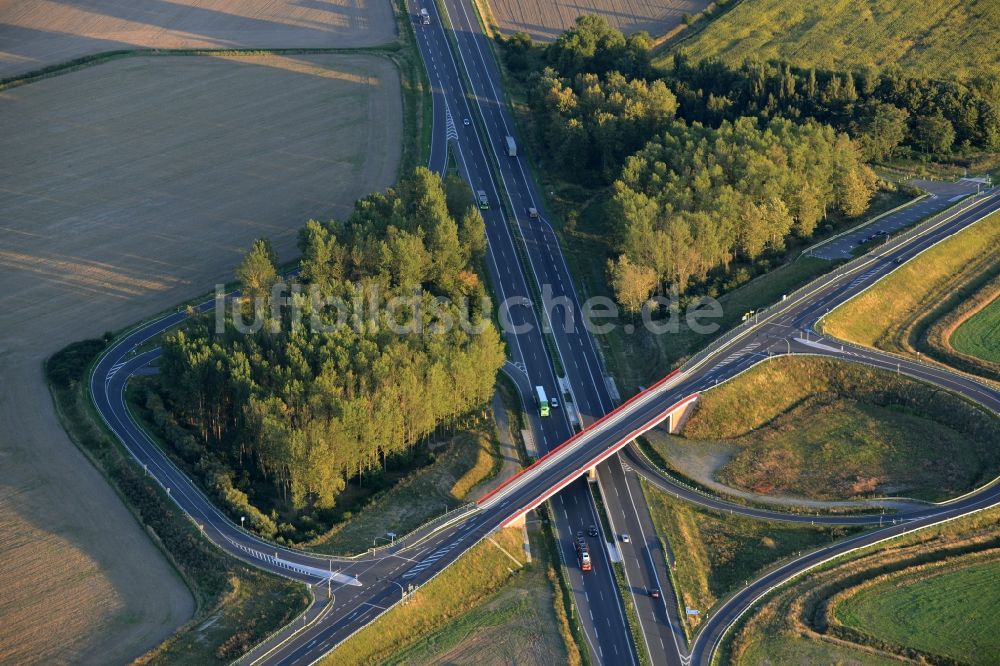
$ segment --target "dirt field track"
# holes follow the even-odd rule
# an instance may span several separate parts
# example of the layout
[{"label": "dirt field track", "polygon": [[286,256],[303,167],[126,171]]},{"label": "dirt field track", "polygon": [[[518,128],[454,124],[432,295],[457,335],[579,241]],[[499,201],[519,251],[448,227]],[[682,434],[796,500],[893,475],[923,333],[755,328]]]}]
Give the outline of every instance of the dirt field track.
[{"label": "dirt field track", "polygon": [[309,217],[344,216],[357,196],[393,183],[400,155],[401,101],[398,75],[391,62],[375,56],[321,56],[285,58],[132,57],[0,92],[0,330],[0,634],[0,663],[122,663],[153,646],[189,617],[193,609],[191,597],[110,488],[67,439],[56,418],[41,373],[41,360],[67,343],[121,327],[231,278],[234,267],[254,237],[269,235],[283,260],[294,255],[295,230]]},{"label": "dirt field track", "polygon": [[396,35],[391,0],[127,0],[0,0],[0,79],[97,52],[140,47],[159,48],[258,48],[371,46],[392,41]]},{"label": "dirt field track", "polygon": [[605,17],[611,25],[615,26],[627,34],[644,31],[655,37],[662,34],[681,23],[684,15],[698,13],[708,4],[708,0],[489,0],[495,19],[504,33],[525,32],[537,41],[552,41],[559,33],[572,26],[577,16],[584,14],[597,14]]}]

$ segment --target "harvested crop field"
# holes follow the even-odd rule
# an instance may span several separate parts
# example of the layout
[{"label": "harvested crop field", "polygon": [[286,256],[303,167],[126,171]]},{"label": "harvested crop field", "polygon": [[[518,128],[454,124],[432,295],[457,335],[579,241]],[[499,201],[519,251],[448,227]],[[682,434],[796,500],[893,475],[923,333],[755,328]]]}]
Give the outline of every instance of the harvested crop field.
[{"label": "harvested crop field", "polygon": [[42,359],[70,342],[122,327],[230,279],[242,253],[256,236],[271,236],[282,260],[294,257],[295,233],[305,219],[346,215],[356,197],[394,182],[400,156],[402,104],[397,70],[390,61],[372,56],[317,55],[289,57],[131,57],[0,92],[0,181],[0,211],[0,414],[0,590],[0,663],[122,663],[151,648],[191,616],[194,607],[188,592],[104,480],[68,440],[57,419],[42,376]]},{"label": "harvested crop field", "polygon": [[708,0],[579,0],[572,2],[561,0],[489,0],[494,20],[504,34],[525,32],[538,41],[552,41],[563,31],[573,26],[577,17],[586,14],[595,14],[604,17],[610,24],[627,35],[644,30],[654,37],[659,36],[682,23],[684,15],[698,13],[709,4]]},{"label": "harvested crop field", "polygon": [[169,2],[158,0],[6,0],[0,4],[0,79],[95,53],[123,49],[146,48],[198,48],[231,49],[262,48],[324,48],[370,46],[392,41],[395,37],[395,23],[390,0],[324,0],[317,2],[301,2],[294,0],[176,0]]}]

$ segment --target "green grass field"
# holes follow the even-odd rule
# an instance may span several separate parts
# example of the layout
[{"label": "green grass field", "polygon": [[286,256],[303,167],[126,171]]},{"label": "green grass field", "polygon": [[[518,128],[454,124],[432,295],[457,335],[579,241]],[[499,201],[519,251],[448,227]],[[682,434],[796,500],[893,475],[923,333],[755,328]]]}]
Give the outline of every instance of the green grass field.
[{"label": "green grass field", "polygon": [[882,495],[899,495],[937,501],[961,494],[993,477],[1000,466],[1000,421],[955,396],[892,373],[826,359],[781,357],[753,368],[736,379],[703,394],[699,406],[684,428],[682,445],[696,447],[703,441],[721,442],[738,447],[740,451],[715,474],[720,483],[761,494],[785,494],[823,500]]},{"label": "green grass field", "polygon": [[[830,627],[843,624],[837,611],[852,596],[869,592],[895,594],[895,588],[947,571],[961,570],[993,558],[987,554],[965,555],[996,546],[996,524],[1000,516],[1000,510],[994,508],[929,528],[908,533],[892,541],[889,547],[884,544],[861,549],[845,559],[815,570],[790,582],[765,599],[756,612],[745,614],[735,629],[723,641],[717,663],[750,666],[786,664],[798,666],[879,666],[902,663],[895,655],[877,649],[878,640],[865,642],[869,647],[863,647],[848,637],[843,641],[831,638],[844,635]],[[869,626],[860,627],[862,636],[872,636]],[[990,608],[996,606],[995,591],[987,595],[992,600]],[[990,647],[983,654],[997,654],[996,647]],[[995,587],[996,571],[987,584]],[[976,612],[978,604],[972,603],[968,610]],[[995,620],[986,620],[994,625],[993,633],[997,636]],[[913,663],[935,663],[914,659]],[[943,620],[951,613],[943,612]]]},{"label": "green grass field", "polygon": [[982,72],[1000,72],[1000,52],[995,48],[1000,39],[1000,0],[872,0],[862,3],[851,0],[743,0],[736,6],[678,45],[696,59],[716,57],[737,65],[749,57],[761,60],[780,59],[805,67],[814,66],[821,69],[854,70],[869,66],[882,69],[897,62],[909,74],[947,80],[965,79]]},{"label": "green grass field", "polygon": [[996,299],[986,307],[959,326],[951,336],[950,343],[958,351],[989,361],[1000,363],[1000,299]]},{"label": "green grass field", "polygon": [[863,590],[837,604],[834,611],[838,619],[845,624],[882,639],[935,654],[950,657],[964,663],[986,666],[996,664],[1000,648],[1000,615],[995,611],[1000,604],[1000,560],[973,564],[969,566],[909,582],[891,578],[885,582]]},{"label": "green grass field", "polygon": [[[834,529],[761,521],[704,510],[676,500],[643,481],[642,487],[659,537],[669,542],[676,558],[673,576],[682,604],[706,614],[720,598],[754,578],[769,565],[793,554],[826,544],[847,534],[844,528]],[[688,629],[696,628],[700,620],[698,616],[687,616]]]}]

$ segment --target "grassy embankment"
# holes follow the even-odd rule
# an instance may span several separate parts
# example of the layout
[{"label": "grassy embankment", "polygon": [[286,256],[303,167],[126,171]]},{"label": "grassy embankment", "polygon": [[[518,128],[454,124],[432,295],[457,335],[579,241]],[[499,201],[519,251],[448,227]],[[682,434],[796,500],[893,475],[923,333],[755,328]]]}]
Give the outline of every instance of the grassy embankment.
[{"label": "grassy embankment", "polygon": [[[787,557],[822,546],[857,530],[849,528],[825,528],[755,520],[706,510],[678,501],[643,481],[643,490],[659,538],[669,543],[676,559],[671,572],[685,624],[684,628],[689,637],[708,616],[718,601],[750,580],[757,578],[762,571]],[[685,615],[684,607],[699,609],[700,615]]]},{"label": "grassy embankment", "polygon": [[385,55],[394,61],[400,72],[403,101],[403,131],[402,135],[403,147],[398,174],[406,173],[418,166],[425,165],[429,157],[432,134],[433,114],[430,86],[416,43],[416,38],[413,25],[409,18],[409,13],[404,0],[397,0],[392,4],[397,24],[399,41],[386,50]]},{"label": "grassy embankment", "polygon": [[[821,321],[822,330],[829,335],[857,343],[911,356],[924,355],[961,370],[996,380],[1000,378],[1000,362],[955,348],[954,334],[966,320],[993,301],[1000,292],[1000,262],[996,253],[983,250],[996,247],[1000,239],[1000,214],[995,213],[912,259],[862,294],[832,312]],[[988,326],[994,314],[986,314],[976,326]],[[969,329],[966,333],[982,333],[986,330]]]},{"label": "grassy embankment", "polygon": [[[830,663],[877,665],[899,663],[900,656],[919,662],[949,663],[943,655],[931,652],[944,646],[942,642],[955,641],[953,648],[964,652],[974,645],[981,647],[980,658],[990,659],[1000,649],[1000,638],[992,608],[980,621],[994,628],[981,632],[970,628],[978,600],[966,602],[961,587],[985,573],[977,570],[984,565],[994,572],[1000,557],[1000,539],[995,532],[1000,510],[996,508],[906,535],[885,544],[873,546],[834,561],[785,586],[759,604],[755,612],[748,613],[722,645],[719,662],[746,665],[766,663],[799,664]],[[859,629],[840,621],[841,617],[853,622],[859,612],[900,609],[915,593],[940,604],[909,616],[909,621],[921,624],[930,621],[927,634],[906,630],[905,625],[890,629],[891,617],[883,617]],[[989,599],[995,594],[981,587],[975,593]],[[880,609],[864,608],[868,601],[881,605]],[[914,589],[905,583],[923,581]],[[949,576],[935,582],[936,573]],[[893,635],[905,640],[895,644]]]},{"label": "grassy embankment", "polygon": [[962,494],[995,477],[1000,470],[1000,419],[957,396],[894,373],[817,357],[781,357],[761,364],[733,380],[704,394],[683,432],[685,445],[722,441],[737,448],[739,452],[716,472],[718,480],[735,488],[762,494],[784,494],[819,500],[862,498],[874,495],[893,495],[938,501]]},{"label": "grassy embankment", "polygon": [[1000,23],[995,20],[1000,8],[995,0],[926,3],[919,0],[881,0],[860,4],[852,0],[749,0],[739,3],[691,35],[686,35],[672,47],[684,49],[696,60],[713,57],[738,65],[746,59],[790,61],[800,66],[847,71],[871,67],[882,69],[896,64],[909,74],[949,80],[965,80],[983,73],[1000,73],[1000,57],[994,47],[1000,39]]},{"label": "grassy embankment", "polygon": [[324,663],[337,666],[378,663],[388,664],[461,663],[492,664],[521,663],[526,664],[581,663],[581,658],[570,636],[566,615],[553,590],[557,574],[552,553],[544,546],[544,535],[538,530],[531,531],[532,563],[525,562],[521,529],[508,528],[481,542],[412,596],[406,603],[393,609],[355,635],[330,654]]},{"label": "grassy embankment", "polygon": [[73,344],[53,355],[46,363],[46,375],[60,420],[70,437],[106,478],[155,543],[159,545],[187,583],[199,605],[195,617],[142,659],[147,663],[169,663],[181,660],[197,663],[228,663],[289,621],[305,608],[309,600],[305,586],[264,573],[228,557],[200,536],[197,529],[151,478],[145,476],[119,442],[109,435],[93,410],[85,387],[90,364],[105,347],[105,340],[89,340]]}]

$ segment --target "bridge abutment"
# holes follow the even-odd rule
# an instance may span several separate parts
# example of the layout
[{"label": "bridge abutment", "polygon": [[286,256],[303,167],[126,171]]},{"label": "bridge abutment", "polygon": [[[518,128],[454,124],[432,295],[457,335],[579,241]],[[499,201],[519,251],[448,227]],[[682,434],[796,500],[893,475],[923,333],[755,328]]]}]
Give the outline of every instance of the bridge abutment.
[{"label": "bridge abutment", "polygon": [[672,434],[680,433],[689,417],[693,413],[694,407],[697,402],[698,396],[693,399],[686,401],[668,415],[666,422],[668,432]]}]

